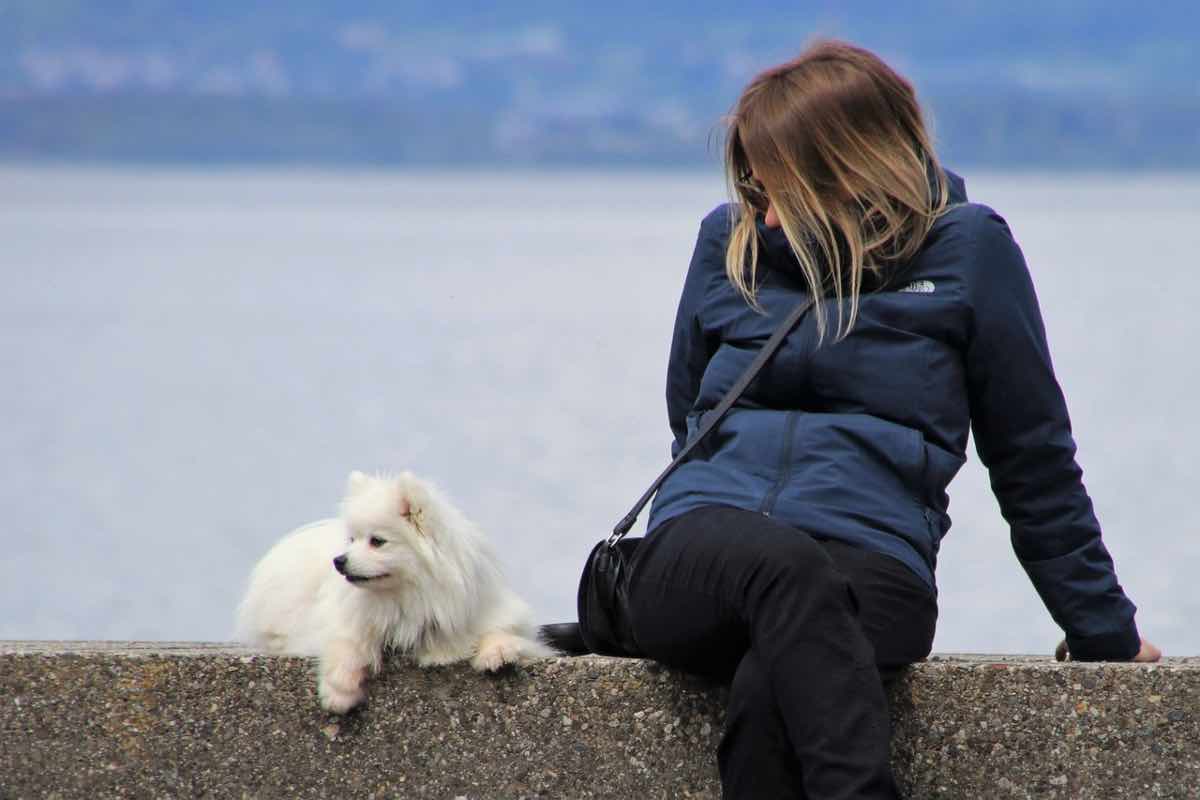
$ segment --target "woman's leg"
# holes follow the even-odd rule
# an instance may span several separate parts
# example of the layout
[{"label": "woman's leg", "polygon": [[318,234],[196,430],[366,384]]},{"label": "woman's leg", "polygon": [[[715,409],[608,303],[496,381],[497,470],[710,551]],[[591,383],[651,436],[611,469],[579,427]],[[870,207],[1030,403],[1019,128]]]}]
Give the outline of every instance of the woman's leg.
[{"label": "woman's leg", "polygon": [[802,777],[786,732],[784,721],[767,676],[753,649],[746,651],[738,665],[731,681],[725,728],[717,755],[724,798],[771,798],[803,800]]},{"label": "woman's leg", "polygon": [[[720,679],[734,679],[730,701],[731,714],[722,745],[722,781],[728,797],[895,798],[890,766],[888,706],[875,666],[872,647],[859,625],[849,583],[817,540],[791,527],[752,512],[724,507],[696,509],[666,524],[644,542],[632,570],[631,610],[636,640],[650,657],[667,664]],[[762,785],[765,780],[790,783],[800,771],[802,785]],[[792,763],[777,764],[785,739]],[[782,735],[769,723],[773,717],[782,721]]]},{"label": "woman's leg", "polygon": [[886,555],[833,540],[819,540],[838,570],[851,581],[859,607],[859,623],[874,649],[876,665],[885,682],[895,678],[907,665],[925,658],[931,650],[938,612],[935,591],[900,561]]}]

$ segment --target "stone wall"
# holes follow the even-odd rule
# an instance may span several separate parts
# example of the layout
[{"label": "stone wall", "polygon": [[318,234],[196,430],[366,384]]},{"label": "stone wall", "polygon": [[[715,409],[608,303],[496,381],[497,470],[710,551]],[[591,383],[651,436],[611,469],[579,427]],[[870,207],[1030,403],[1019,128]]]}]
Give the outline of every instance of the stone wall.
[{"label": "stone wall", "polygon": [[[224,646],[176,643],[7,643],[0,645],[0,798],[111,797],[718,798],[714,753],[719,738],[724,690],[646,662],[597,658],[557,659],[491,677],[462,667],[422,670],[395,658],[370,685],[367,707],[343,718],[323,713],[317,705],[309,663]],[[1047,658],[942,656],[912,668],[892,689],[895,769],[911,798],[1200,798],[1200,659],[1171,659],[1159,665],[1057,664]]]}]

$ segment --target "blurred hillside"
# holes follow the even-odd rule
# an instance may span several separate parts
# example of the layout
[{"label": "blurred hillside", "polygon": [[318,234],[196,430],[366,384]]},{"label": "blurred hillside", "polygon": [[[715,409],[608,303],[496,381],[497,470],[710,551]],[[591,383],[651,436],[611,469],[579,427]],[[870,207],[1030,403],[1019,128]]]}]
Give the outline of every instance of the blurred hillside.
[{"label": "blurred hillside", "polygon": [[940,0],[794,3],[787,13],[766,2],[551,3],[442,3],[378,0],[261,4],[218,0],[0,0],[0,159],[136,161],[537,165],[713,163],[722,116],[753,72],[790,56],[814,36],[841,36],[873,48],[913,79],[932,114],[942,153],[949,163],[990,166],[1092,168],[1200,168],[1200,2],[1179,0],[1142,3],[1051,0],[999,4]]}]

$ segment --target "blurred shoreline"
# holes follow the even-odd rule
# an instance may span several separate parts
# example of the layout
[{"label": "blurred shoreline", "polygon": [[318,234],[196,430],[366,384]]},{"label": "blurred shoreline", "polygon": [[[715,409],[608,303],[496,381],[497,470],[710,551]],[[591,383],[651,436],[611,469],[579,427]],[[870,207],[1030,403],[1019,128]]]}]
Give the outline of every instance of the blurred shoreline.
[{"label": "blurred shoreline", "polygon": [[[426,176],[431,175],[484,179],[508,176],[585,176],[591,180],[620,179],[656,175],[721,179],[721,163],[715,159],[710,163],[664,164],[641,165],[635,164],[450,164],[342,163],[230,161],[224,163],[136,159],[122,160],[55,158],[6,158],[0,155],[0,172],[9,173],[27,172],[87,174],[110,174],[224,176],[239,174],[258,174],[285,177],[325,176],[343,178]],[[944,166],[964,177],[981,176],[1017,179],[1025,177],[1041,181],[1054,176],[1086,181],[1107,182],[1117,178],[1157,183],[1176,181],[1188,184],[1200,176],[1200,164],[1184,167],[1156,166],[1072,166],[1050,167],[960,163],[943,161]]]}]

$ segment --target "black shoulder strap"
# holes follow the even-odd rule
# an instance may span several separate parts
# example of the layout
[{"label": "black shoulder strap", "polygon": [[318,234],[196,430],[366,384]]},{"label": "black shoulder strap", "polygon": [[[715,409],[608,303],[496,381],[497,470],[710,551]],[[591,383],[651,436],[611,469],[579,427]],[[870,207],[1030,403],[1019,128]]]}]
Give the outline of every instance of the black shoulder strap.
[{"label": "black shoulder strap", "polygon": [[631,510],[615,527],[607,542],[611,548],[632,528],[639,514],[668,476],[689,456],[692,451],[711,431],[740,397],[762,368],[778,349],[785,337],[790,333],[813,304],[811,296],[794,309],[784,322],[776,329],[749,366],[715,407],[702,415],[698,431],[644,493]]}]

